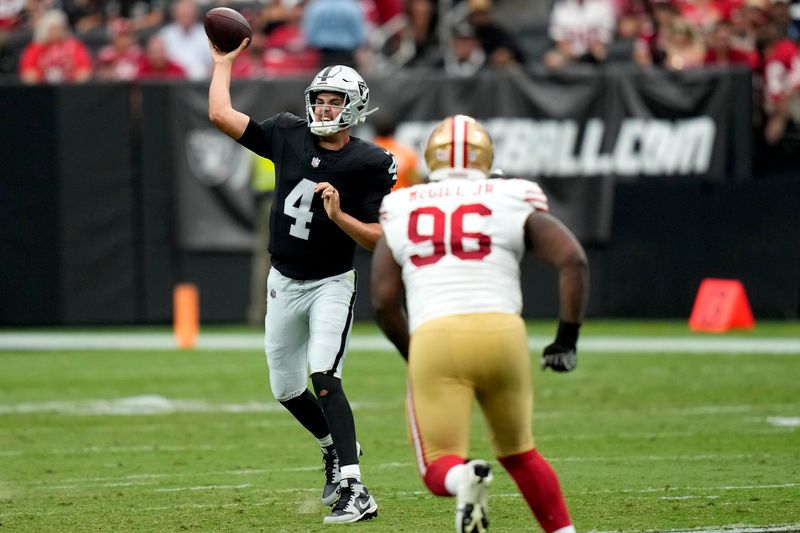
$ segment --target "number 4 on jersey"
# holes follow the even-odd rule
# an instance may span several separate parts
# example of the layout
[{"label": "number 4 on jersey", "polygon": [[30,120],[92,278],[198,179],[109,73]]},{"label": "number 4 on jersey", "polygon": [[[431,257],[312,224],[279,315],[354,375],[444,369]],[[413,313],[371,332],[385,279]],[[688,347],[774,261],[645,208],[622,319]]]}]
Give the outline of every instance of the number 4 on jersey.
[{"label": "number 4 on jersey", "polygon": [[308,225],[312,221],[313,215],[311,211],[311,206],[314,194],[315,183],[307,179],[302,179],[287,196],[284,202],[283,209],[286,215],[293,218],[295,222],[291,224],[289,232],[291,236],[304,240],[308,240],[310,232]]}]

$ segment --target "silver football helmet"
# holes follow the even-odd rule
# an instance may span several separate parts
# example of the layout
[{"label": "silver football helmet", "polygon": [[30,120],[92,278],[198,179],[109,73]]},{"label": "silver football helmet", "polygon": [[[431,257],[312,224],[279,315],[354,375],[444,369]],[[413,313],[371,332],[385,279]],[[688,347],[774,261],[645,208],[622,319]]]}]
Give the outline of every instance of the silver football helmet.
[{"label": "silver football helmet", "polygon": [[[305,96],[308,124],[311,132],[318,136],[327,136],[357,125],[365,121],[366,117],[378,109],[368,110],[369,98],[369,89],[360,75],[351,67],[340,65],[333,65],[325,68],[316,75],[309,86],[305,91]],[[341,113],[334,119],[330,121],[316,121],[314,110],[316,95],[322,92],[331,92],[341,94],[345,97]]]}]

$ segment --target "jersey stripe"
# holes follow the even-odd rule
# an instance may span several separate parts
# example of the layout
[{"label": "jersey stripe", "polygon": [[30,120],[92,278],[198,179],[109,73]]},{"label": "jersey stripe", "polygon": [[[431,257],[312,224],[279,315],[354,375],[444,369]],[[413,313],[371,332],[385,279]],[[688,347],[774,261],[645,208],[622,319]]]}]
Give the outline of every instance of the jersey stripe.
[{"label": "jersey stripe", "polygon": [[525,201],[538,201],[547,202],[546,196],[542,195],[529,195],[525,197]]},{"label": "jersey stripe", "polygon": [[456,123],[456,119],[452,119],[450,126],[450,136],[453,141],[450,148],[450,167],[455,169],[455,161],[456,145],[455,141],[456,133],[455,135]]},{"label": "jersey stripe", "polygon": [[333,67],[334,66],[329,66],[321,73],[320,78],[320,83],[324,83],[326,82]]},{"label": "jersey stripe", "polygon": [[453,141],[451,150],[451,168],[462,169],[467,167],[467,128],[468,124],[463,115],[456,115],[452,121],[451,132]]},{"label": "jersey stripe", "polygon": [[421,437],[421,433],[418,426],[416,418],[416,412],[410,379],[408,377],[407,395],[408,417],[408,421],[412,443],[414,448],[418,471],[420,476],[424,479],[427,471],[427,460],[423,443]]},{"label": "jersey stripe", "polygon": [[333,376],[335,373],[345,352],[353,319],[354,311],[354,307],[357,291],[357,284],[358,276],[354,269],[354,288],[349,305],[348,314],[341,336],[340,346],[331,369],[325,372],[326,375]]}]

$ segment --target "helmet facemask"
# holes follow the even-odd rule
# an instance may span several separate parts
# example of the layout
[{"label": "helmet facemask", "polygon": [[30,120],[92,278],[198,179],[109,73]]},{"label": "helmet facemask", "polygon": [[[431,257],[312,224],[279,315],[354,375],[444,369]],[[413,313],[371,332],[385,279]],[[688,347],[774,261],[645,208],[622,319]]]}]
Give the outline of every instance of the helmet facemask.
[{"label": "helmet facemask", "polygon": [[330,120],[317,121],[315,113],[316,99],[318,94],[332,91],[314,91],[307,94],[307,119],[311,132],[317,136],[326,137],[350,127],[348,124],[352,114],[347,107],[348,98],[346,94],[337,92],[332,94],[339,94],[343,100],[342,106],[334,106],[327,104],[319,104],[341,110],[337,116]]}]

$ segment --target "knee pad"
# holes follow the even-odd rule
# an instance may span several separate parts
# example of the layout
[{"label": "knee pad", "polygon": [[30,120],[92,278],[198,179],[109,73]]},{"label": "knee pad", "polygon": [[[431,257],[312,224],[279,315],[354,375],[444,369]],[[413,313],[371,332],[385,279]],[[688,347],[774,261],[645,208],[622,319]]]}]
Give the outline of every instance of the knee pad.
[{"label": "knee pad", "polygon": [[278,402],[283,403],[289,401],[298,397],[302,395],[305,389],[297,391],[276,390],[274,387],[272,390],[274,396]]},{"label": "knee pad", "polygon": [[307,379],[306,375],[300,374],[287,374],[276,371],[270,371],[269,377],[271,390],[275,398],[280,402],[285,402],[301,395],[307,388]]},{"label": "knee pad", "polygon": [[311,378],[315,393],[322,402],[326,398],[342,392],[341,379],[321,373],[312,373]]}]

